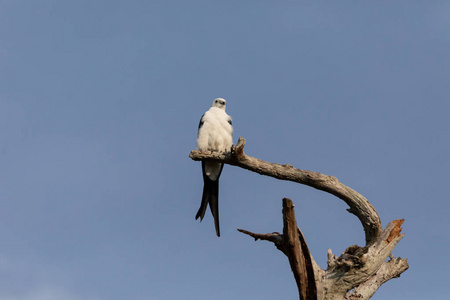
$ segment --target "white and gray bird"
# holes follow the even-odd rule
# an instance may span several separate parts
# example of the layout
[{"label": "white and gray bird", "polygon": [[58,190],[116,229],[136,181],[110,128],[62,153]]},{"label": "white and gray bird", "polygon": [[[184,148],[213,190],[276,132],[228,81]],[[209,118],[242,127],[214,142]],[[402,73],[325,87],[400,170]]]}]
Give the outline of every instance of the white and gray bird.
[{"label": "white and gray bird", "polygon": [[[218,98],[213,101],[210,109],[204,113],[200,120],[198,129],[197,146],[198,150],[205,150],[221,152],[227,152],[231,151],[233,130],[231,117],[225,112],[226,106],[226,99]],[[197,213],[195,218],[201,221],[204,217],[208,203],[214,219],[215,227],[217,236],[220,236],[218,199],[219,189],[219,180],[223,167],[223,163],[208,161],[202,161],[202,168],[204,185],[201,205]]]}]

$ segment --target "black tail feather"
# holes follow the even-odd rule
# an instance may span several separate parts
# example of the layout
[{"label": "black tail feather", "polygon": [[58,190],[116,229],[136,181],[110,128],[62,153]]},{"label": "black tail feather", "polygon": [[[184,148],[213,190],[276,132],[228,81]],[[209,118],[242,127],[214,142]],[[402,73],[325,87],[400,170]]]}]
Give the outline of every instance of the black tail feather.
[{"label": "black tail feather", "polygon": [[201,222],[202,221],[204,217],[207,207],[209,201],[210,195],[212,191],[211,190],[210,185],[205,182],[204,185],[202,197],[201,205],[197,213],[195,219],[197,220],[199,217]]},{"label": "black tail feather", "polygon": [[214,182],[215,188],[214,186],[214,191],[209,199],[209,203],[210,209],[214,218],[214,222],[217,236],[220,237],[219,217],[218,191],[219,187],[218,180]]},{"label": "black tail feather", "polygon": [[220,236],[219,219],[218,197],[219,191],[219,180],[213,181],[208,178],[206,176],[204,182],[204,186],[201,205],[196,215],[195,219],[201,218],[200,219],[202,222],[209,202],[210,209],[214,218],[215,227],[217,236]]}]

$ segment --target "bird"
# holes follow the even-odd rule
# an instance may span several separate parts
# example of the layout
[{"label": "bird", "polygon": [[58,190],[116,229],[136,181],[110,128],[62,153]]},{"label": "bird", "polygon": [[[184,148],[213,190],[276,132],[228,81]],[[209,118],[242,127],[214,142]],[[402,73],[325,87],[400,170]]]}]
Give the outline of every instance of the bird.
[{"label": "bird", "polygon": [[[226,107],[226,100],[222,98],[217,98],[212,103],[210,109],[203,114],[199,122],[197,138],[197,146],[198,150],[203,151],[230,152],[233,144],[232,141],[233,134],[232,119],[225,111]],[[213,216],[217,236],[220,237],[219,216],[218,198],[219,190],[219,180],[224,164],[219,162],[202,160],[202,171],[204,184],[201,205],[196,215],[195,219],[203,220],[208,204]]]}]

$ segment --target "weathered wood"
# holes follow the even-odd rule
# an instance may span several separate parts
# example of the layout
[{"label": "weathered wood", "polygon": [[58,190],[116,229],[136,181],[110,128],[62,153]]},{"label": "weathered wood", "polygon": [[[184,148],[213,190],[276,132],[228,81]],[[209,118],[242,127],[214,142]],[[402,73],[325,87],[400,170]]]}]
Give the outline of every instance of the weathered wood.
[{"label": "weathered wood", "polygon": [[[346,299],[345,297],[360,295],[358,299],[369,299],[381,285],[371,285],[372,282],[376,282],[379,276],[384,276],[379,273],[386,260],[391,254],[398,242],[403,238],[404,234],[400,234],[401,229],[400,227],[402,220],[394,220],[387,225],[385,229],[374,244],[369,247],[359,247],[355,245],[347,248],[339,258],[333,257],[329,249],[329,255],[328,266],[324,280],[328,289],[325,299]],[[386,280],[397,277],[408,268],[407,259],[394,259],[400,265],[407,268],[391,268],[389,273],[392,277]],[[373,292],[370,296],[368,290]],[[332,257],[330,263],[330,256]],[[351,292],[347,295],[350,290]]]},{"label": "weathered wood", "polygon": [[277,248],[281,251],[288,257],[291,269],[294,275],[298,289],[300,300],[317,300],[317,289],[316,285],[313,261],[305,240],[303,235],[297,225],[293,202],[287,198],[283,198],[283,234],[276,233],[258,234],[247,231],[240,229],[237,230],[255,238],[255,240],[261,239],[273,242]]},{"label": "weathered wood", "polygon": [[[294,205],[289,199],[283,199],[283,235],[276,232],[272,233],[260,234],[241,229],[239,231],[251,236],[257,240],[266,240],[274,243],[276,247],[288,257],[293,274],[297,284],[300,299],[337,300],[343,300],[370,299],[379,287],[388,280],[398,277],[409,268],[407,259],[395,258],[390,253],[405,234],[400,234],[403,220],[394,220],[388,225],[372,246],[368,247],[361,247],[354,245],[347,248],[341,256],[337,257],[328,249],[328,265],[327,270],[322,270],[315,262],[308,249],[303,235],[292,218]],[[296,228],[297,236],[293,232],[292,228]],[[390,260],[386,261],[389,256]]]},{"label": "weathered wood", "polygon": [[363,283],[350,292],[347,293],[347,299],[370,299],[382,284],[393,278],[396,278],[410,267],[408,264],[407,259],[397,258],[392,257],[389,261],[384,262],[375,274],[373,275]]},{"label": "weathered wood", "polygon": [[[309,251],[304,237],[296,222],[293,202],[288,198],[283,198],[283,234],[277,233],[258,234],[241,229],[237,229],[241,232],[251,236],[256,240],[266,240],[274,243],[277,248],[287,256],[298,287],[300,300],[309,300],[313,299],[324,300],[361,300],[370,299],[379,287],[388,280],[398,277],[409,268],[407,259],[395,258],[391,254],[396,245],[403,237],[401,226],[404,220],[395,220],[389,223],[384,230],[377,212],[365,197],[339,182],[335,177],[292,167],[288,164],[282,165],[267,162],[244,154],[245,139],[241,137],[230,153],[201,152],[197,150],[191,151],[189,156],[194,160],[202,160],[209,159],[240,167],[260,174],[307,185],[332,194],[345,201],[349,206],[349,211],[358,217],[364,229],[366,238],[366,244],[363,248],[355,245],[349,247],[338,257],[328,250],[327,270],[323,270],[317,265]],[[386,261],[389,256],[390,260]]]},{"label": "weathered wood", "polygon": [[317,295],[314,277],[314,272],[311,260],[311,256],[303,235],[297,225],[293,202],[287,198],[283,198],[283,236],[284,252],[288,258],[299,290],[300,300],[317,300]]},{"label": "weathered wood", "polygon": [[354,190],[339,182],[336,177],[322,174],[321,173],[298,169],[288,164],[280,165],[282,164],[271,163],[246,155],[243,150],[245,145],[245,139],[241,137],[231,153],[223,153],[194,150],[189,154],[190,158],[197,161],[205,159],[210,159],[220,161],[227,164],[236,166],[264,175],[283,180],[291,181],[306,185],[332,194],[346,202],[350,207],[348,211],[357,216],[364,228],[365,234],[366,245],[372,244],[377,238],[382,231],[381,221],[377,212],[366,198]]}]

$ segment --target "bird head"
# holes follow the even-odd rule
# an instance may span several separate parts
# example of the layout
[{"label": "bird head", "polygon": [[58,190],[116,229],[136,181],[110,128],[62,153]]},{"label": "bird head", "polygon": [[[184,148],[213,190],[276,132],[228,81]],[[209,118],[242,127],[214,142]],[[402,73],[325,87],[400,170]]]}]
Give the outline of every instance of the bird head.
[{"label": "bird head", "polygon": [[218,98],[214,100],[211,106],[211,107],[215,107],[220,108],[224,110],[225,110],[226,106],[226,100],[222,98]]}]

